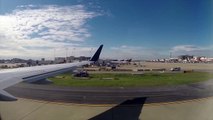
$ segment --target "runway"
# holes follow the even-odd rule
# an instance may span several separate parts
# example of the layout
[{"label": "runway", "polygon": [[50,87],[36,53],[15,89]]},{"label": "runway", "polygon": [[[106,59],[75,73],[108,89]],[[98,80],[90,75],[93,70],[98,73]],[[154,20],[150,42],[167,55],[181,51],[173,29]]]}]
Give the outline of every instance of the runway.
[{"label": "runway", "polygon": [[119,87],[121,88],[103,87],[66,87],[50,85],[42,85],[23,83],[18,84],[8,88],[5,90],[17,97],[22,98],[26,98],[30,99],[47,101],[56,102],[74,103],[83,104],[118,104],[124,101],[129,99],[140,98],[146,98],[145,104],[146,103],[153,103],[170,102],[188,100],[202,98],[209,97],[213,96],[213,80],[208,80],[208,81],[197,83],[187,85],[171,86],[156,87],[130,88],[125,88]]}]

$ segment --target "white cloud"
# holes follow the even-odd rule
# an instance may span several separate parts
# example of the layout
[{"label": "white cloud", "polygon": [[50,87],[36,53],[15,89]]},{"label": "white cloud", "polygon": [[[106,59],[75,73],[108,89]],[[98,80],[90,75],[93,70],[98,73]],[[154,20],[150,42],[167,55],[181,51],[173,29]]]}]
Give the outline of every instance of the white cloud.
[{"label": "white cloud", "polygon": [[213,52],[213,47],[211,46],[204,46],[188,45],[176,45],[178,46],[174,46],[171,50],[171,52],[172,52],[177,55],[189,54],[190,55],[206,56],[211,56]]},{"label": "white cloud", "polygon": [[106,51],[105,56],[112,58],[121,59],[126,59],[130,58],[137,59],[154,59],[169,58],[170,56],[170,52],[172,52],[173,57],[178,57],[176,56],[188,54],[188,55],[205,56],[212,56],[213,54],[213,47],[211,46],[205,46],[187,45],[178,45],[171,48],[167,47],[155,48],[150,48],[139,46],[122,45],[118,47],[112,47],[111,46],[110,51]]},{"label": "white cloud", "polygon": [[111,47],[110,49],[110,53],[106,53],[106,56],[111,58],[122,59],[127,59],[131,58],[136,59],[153,59],[165,57],[165,55],[164,54],[160,52],[155,49],[152,49],[140,46],[132,46],[126,45],[122,45],[118,47]]},{"label": "white cloud", "polygon": [[[95,17],[101,15],[92,11],[87,11],[83,5],[63,6],[48,5],[44,6],[26,5],[28,6],[20,6],[11,13],[3,14],[5,15],[0,15],[0,50],[1,48],[0,56],[23,56],[36,57],[34,56],[43,57],[48,57],[52,56],[49,53],[55,48],[63,48],[68,47],[73,48],[75,47],[81,49],[80,44],[80,43],[84,41],[91,36],[90,32],[88,30],[88,26],[86,25],[87,21]],[[88,47],[82,49],[89,49]]]},{"label": "white cloud", "polygon": [[202,48],[194,45],[177,45],[179,46],[175,46],[171,49],[175,52],[178,51],[191,51],[202,50],[206,48]]}]

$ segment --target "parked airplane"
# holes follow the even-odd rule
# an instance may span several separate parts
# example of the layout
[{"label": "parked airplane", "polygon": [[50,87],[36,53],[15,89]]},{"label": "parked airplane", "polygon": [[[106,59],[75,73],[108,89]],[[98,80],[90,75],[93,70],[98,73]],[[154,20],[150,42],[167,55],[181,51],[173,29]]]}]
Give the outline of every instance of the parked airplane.
[{"label": "parked airplane", "polygon": [[75,69],[80,66],[92,63],[98,60],[102,49],[103,47],[103,45],[101,45],[93,56],[89,61],[84,61],[72,63],[57,64],[51,65],[38,66],[21,68],[9,69],[0,71],[0,101],[14,101],[18,99],[4,90],[2,90],[8,87],[23,81],[32,82],[41,81],[46,80],[46,78],[62,73]]}]

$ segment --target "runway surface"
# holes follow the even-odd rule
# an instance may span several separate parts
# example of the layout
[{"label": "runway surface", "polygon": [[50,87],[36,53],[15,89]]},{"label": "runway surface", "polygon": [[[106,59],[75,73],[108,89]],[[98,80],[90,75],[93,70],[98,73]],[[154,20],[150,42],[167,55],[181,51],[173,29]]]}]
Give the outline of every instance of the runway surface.
[{"label": "runway surface", "polygon": [[24,98],[39,100],[49,101],[54,102],[79,103],[80,104],[118,104],[126,100],[131,99],[140,98],[144,98],[146,99],[145,103],[150,103],[169,102],[187,100],[202,98],[213,96],[213,80],[208,80],[208,81],[197,83],[187,85],[171,86],[158,87],[128,88],[123,88],[95,87],[66,87],[50,85],[42,85],[23,83],[18,84],[8,88],[5,90],[17,97]]}]

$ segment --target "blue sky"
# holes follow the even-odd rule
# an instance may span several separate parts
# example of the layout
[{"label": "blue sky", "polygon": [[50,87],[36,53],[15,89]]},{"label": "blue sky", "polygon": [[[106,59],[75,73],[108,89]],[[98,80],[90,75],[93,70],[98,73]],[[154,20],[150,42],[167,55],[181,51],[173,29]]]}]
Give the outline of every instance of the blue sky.
[{"label": "blue sky", "polygon": [[171,51],[174,57],[183,54],[206,56],[210,56],[213,51],[212,38],[212,7],[213,3],[209,0],[133,0],[50,0],[0,0],[0,43],[4,43],[0,45],[1,52],[0,56],[5,57],[30,57],[34,58],[44,57],[51,58],[54,49],[56,56],[64,56],[65,48],[68,49],[69,55],[91,55],[94,50],[101,44],[104,44],[103,58],[116,58],[123,59],[128,58],[143,59],[168,58]]}]

